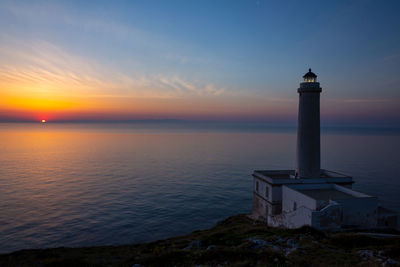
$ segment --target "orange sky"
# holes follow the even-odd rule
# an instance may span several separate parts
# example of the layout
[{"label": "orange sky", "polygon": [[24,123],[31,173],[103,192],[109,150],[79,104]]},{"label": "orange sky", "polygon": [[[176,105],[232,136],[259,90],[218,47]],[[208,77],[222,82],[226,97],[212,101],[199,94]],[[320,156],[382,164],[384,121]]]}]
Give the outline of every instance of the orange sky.
[{"label": "orange sky", "polygon": [[272,118],[284,117],[295,113],[296,93],[293,89],[293,98],[283,98],[279,99],[264,93],[257,95],[253,95],[245,91],[233,91],[228,88],[220,87],[208,82],[187,80],[175,75],[128,75],[110,67],[105,68],[96,62],[87,58],[76,56],[66,52],[62,49],[46,42],[39,42],[32,45],[29,53],[24,50],[24,46],[20,44],[13,48],[6,47],[8,53],[22,60],[23,64],[13,62],[12,66],[3,66],[0,70],[0,94],[1,114],[0,119],[35,120],[45,119],[49,121],[68,120],[134,119],[162,119],[166,118],[185,119],[250,119],[264,116]]}]

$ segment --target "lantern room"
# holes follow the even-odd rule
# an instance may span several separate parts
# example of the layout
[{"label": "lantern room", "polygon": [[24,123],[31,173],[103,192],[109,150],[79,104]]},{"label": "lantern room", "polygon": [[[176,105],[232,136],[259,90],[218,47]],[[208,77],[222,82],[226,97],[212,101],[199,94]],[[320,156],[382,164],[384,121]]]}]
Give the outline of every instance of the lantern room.
[{"label": "lantern room", "polygon": [[317,75],[311,71],[311,68],[309,68],[309,72],[306,73],[303,77],[304,82],[317,82]]}]

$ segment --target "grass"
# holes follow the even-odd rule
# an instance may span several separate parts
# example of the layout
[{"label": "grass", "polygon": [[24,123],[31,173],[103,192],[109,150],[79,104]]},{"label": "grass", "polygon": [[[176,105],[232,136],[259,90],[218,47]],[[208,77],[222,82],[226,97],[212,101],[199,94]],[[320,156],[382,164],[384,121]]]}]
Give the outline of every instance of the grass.
[{"label": "grass", "polygon": [[[400,238],[377,238],[350,232],[340,233],[322,232],[310,227],[304,227],[297,229],[284,229],[267,227],[264,223],[251,220],[245,215],[238,215],[226,219],[210,229],[201,231],[196,231],[190,234],[149,243],[118,246],[86,247],[82,248],[56,248],[29,250],[23,250],[8,254],[0,255],[0,266],[132,266],[137,263],[143,266],[358,266],[378,266],[383,262],[391,263],[400,262]],[[374,255],[380,255],[369,258],[359,256],[359,250],[368,250]],[[390,262],[386,261],[390,258]]]}]

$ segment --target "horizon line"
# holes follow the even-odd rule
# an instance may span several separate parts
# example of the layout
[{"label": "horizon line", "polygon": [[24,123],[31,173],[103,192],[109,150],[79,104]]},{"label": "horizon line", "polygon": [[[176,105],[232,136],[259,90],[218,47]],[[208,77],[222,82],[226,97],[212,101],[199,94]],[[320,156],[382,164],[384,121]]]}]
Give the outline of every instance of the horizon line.
[{"label": "horizon line", "polygon": [[[44,122],[47,124],[86,124],[118,124],[141,123],[162,123],[195,124],[202,124],[206,123],[211,124],[232,124],[241,125],[248,124],[257,125],[262,124],[270,126],[285,126],[292,127],[297,126],[297,121],[290,120],[284,121],[258,120],[216,120],[218,119],[210,120],[202,120],[178,119],[169,118],[165,119],[128,119],[98,120],[90,119],[92,120],[52,120]],[[361,122],[355,123],[351,121],[321,121],[321,127],[335,127],[358,128],[360,127],[365,128],[400,128],[400,125],[396,122]],[[0,120],[0,123],[33,123],[42,124],[41,120]]]}]

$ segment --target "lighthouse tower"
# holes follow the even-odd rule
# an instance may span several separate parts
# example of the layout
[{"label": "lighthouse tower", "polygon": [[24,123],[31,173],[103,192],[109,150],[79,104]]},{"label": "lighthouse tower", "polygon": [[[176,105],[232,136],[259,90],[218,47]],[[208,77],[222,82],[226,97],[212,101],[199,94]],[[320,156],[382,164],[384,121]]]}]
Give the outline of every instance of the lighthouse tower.
[{"label": "lighthouse tower", "polygon": [[303,81],[298,89],[299,97],[298,123],[297,138],[297,161],[295,175],[296,178],[319,178],[321,174],[320,157],[320,96],[321,90],[320,85],[317,81],[317,76],[310,70],[303,77]]}]

